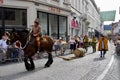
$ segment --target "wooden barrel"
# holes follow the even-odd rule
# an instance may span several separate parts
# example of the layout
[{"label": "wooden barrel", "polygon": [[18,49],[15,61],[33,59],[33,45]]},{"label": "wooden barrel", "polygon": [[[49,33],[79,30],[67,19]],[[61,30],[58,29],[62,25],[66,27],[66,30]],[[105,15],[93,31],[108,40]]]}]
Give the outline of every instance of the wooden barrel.
[{"label": "wooden barrel", "polygon": [[75,57],[83,57],[85,54],[86,53],[85,49],[81,48],[77,48],[73,53],[74,53]]}]

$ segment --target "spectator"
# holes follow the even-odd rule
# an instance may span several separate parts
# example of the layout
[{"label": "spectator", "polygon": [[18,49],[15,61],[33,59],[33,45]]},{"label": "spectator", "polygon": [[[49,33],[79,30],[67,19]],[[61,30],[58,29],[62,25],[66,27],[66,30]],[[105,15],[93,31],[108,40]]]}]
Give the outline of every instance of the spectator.
[{"label": "spectator", "polygon": [[76,48],[76,43],[74,38],[72,37],[69,41],[71,52],[72,54],[73,52]]},{"label": "spectator", "polygon": [[83,36],[81,34],[80,39],[80,48],[83,48]]},{"label": "spectator", "polygon": [[24,50],[23,52],[20,41],[17,40],[14,44],[13,47],[12,58],[20,58],[21,60],[21,58],[24,54]]},{"label": "spectator", "polygon": [[9,46],[8,46],[6,42],[8,38],[5,34],[3,37],[2,35],[2,39],[0,41],[0,61],[5,62],[5,61],[7,57],[6,55],[8,55],[6,53]]},{"label": "spectator", "polygon": [[76,35],[74,38],[75,38],[76,46],[76,48],[79,48],[80,40],[79,36]]}]

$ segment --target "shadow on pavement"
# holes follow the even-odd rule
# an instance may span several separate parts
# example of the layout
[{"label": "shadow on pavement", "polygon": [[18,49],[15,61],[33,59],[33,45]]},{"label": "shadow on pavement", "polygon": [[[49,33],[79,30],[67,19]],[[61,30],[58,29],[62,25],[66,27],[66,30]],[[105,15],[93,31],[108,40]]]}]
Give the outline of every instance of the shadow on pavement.
[{"label": "shadow on pavement", "polygon": [[5,76],[0,76],[0,80],[11,80],[15,79],[29,75],[41,70],[46,69],[43,67],[37,67],[39,68],[35,68],[35,70],[29,71],[20,72],[9,75]]},{"label": "shadow on pavement", "polygon": [[94,58],[93,61],[98,61],[105,60],[107,58]]}]

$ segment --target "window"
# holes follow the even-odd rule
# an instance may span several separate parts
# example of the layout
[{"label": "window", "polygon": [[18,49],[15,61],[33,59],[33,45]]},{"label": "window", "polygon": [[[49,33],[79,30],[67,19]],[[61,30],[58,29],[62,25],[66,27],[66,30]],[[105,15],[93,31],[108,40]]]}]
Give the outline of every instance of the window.
[{"label": "window", "polygon": [[42,26],[42,35],[44,35],[48,32],[47,29],[47,13],[38,12],[38,16],[40,23],[41,28]]},{"label": "window", "polygon": [[13,10],[5,9],[4,13],[5,17],[4,16],[5,20],[15,20],[15,10]]},{"label": "window", "polygon": [[61,16],[59,16],[59,36],[63,38],[64,39],[66,39],[67,31],[66,32],[67,27],[66,29],[67,21],[66,23],[67,19],[68,18]]},{"label": "window", "polygon": [[61,37],[66,40],[67,30],[67,17],[63,16],[55,15],[56,14],[51,14],[43,12],[40,12],[38,11],[37,15],[40,21],[40,24],[42,28],[42,32],[44,36],[44,33],[50,34],[48,35],[51,36],[56,39],[59,39],[57,38]]},{"label": "window", "polygon": [[[27,10],[26,9],[22,9],[12,8],[0,7],[0,27],[1,27],[6,30],[9,30],[13,28],[20,29],[25,29],[27,26]],[[2,25],[4,26],[1,26]]]},{"label": "window", "polygon": [[52,36],[54,38],[58,38],[58,19],[57,15],[54,15],[50,14],[49,17],[49,26],[50,36]]}]

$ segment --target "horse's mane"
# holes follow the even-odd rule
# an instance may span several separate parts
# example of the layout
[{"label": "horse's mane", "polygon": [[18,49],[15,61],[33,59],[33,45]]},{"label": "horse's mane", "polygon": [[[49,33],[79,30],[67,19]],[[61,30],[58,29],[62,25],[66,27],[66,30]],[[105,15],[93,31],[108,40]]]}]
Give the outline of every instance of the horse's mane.
[{"label": "horse's mane", "polygon": [[27,30],[16,30],[15,32],[11,32],[10,36],[11,34],[10,38],[11,42],[12,45],[15,41],[19,40],[19,41],[24,43],[25,44],[26,39],[29,33],[29,31]]}]

